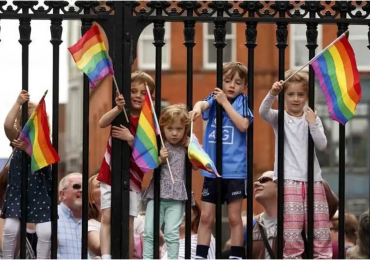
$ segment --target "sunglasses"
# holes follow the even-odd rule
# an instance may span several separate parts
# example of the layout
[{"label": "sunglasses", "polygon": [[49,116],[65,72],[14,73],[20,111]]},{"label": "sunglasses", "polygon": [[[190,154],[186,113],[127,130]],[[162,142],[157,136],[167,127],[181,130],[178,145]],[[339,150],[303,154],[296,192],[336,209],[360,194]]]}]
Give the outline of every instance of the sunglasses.
[{"label": "sunglasses", "polygon": [[265,176],[260,178],[255,182],[259,182],[261,184],[268,183],[266,182],[271,182],[274,180],[272,178]]},{"label": "sunglasses", "polygon": [[[82,185],[80,183],[76,183],[71,186],[73,188],[71,189],[78,190],[82,189]],[[64,190],[66,189],[68,188],[64,188]]]}]

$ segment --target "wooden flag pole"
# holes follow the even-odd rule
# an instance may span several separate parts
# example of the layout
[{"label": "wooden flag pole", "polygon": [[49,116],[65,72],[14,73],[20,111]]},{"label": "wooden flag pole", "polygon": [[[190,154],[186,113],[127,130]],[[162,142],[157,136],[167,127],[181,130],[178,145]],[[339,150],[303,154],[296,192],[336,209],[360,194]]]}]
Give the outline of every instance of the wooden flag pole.
[{"label": "wooden flag pole", "polygon": [[[118,91],[119,95],[120,93],[116,80],[114,75],[113,74],[113,78],[116,89]],[[129,122],[129,120],[126,112],[125,107],[123,107],[123,111],[127,122]]]},{"label": "wooden flag pole", "polygon": [[191,143],[193,136],[193,125],[194,121],[191,121],[190,137],[190,139],[189,143]]},{"label": "wooden flag pole", "polygon": [[285,83],[291,78],[301,71],[307,66],[317,59],[320,55],[321,55],[329,48],[341,39],[346,36],[349,32],[349,30],[347,30],[341,35],[337,38],[331,43],[322,50],[314,57],[305,64],[298,70],[283,81],[283,85]]},{"label": "wooden flag pole", "polygon": [[[163,148],[166,148],[165,147],[161,132],[159,128],[159,123],[156,115],[154,106],[150,95],[150,91],[147,85],[146,86],[146,90],[148,94],[152,109],[155,121],[156,121],[156,125],[158,128],[160,138],[161,142]],[[169,162],[168,158],[166,159],[170,174],[171,179],[173,184],[174,184],[174,181],[172,173]]]}]

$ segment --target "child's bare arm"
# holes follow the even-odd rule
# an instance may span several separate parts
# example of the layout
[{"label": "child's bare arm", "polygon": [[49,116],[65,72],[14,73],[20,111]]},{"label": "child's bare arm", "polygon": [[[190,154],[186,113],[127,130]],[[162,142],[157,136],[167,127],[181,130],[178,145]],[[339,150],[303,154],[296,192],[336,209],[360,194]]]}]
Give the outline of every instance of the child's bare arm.
[{"label": "child's bare arm", "polygon": [[249,118],[246,118],[239,114],[233,107],[227,98],[226,94],[220,89],[216,88],[214,92],[214,96],[216,101],[224,108],[230,119],[232,121],[239,131],[244,132],[246,132],[249,126]]},{"label": "child's bare arm", "polygon": [[198,101],[194,106],[192,111],[189,112],[190,117],[192,121],[197,118],[197,117],[201,115],[201,113],[208,109],[209,107],[209,103],[205,101]]},{"label": "child's bare arm", "polygon": [[248,130],[249,124],[249,118],[246,118],[239,114],[234,108],[229,101],[228,101],[223,104],[223,107],[228,115],[231,121],[232,121],[239,131],[244,132],[245,132]]},{"label": "child's bare arm", "polygon": [[103,115],[99,122],[99,126],[102,128],[108,127],[113,121],[116,117],[121,111],[117,106],[111,110]]},{"label": "child's bare arm", "polygon": [[9,112],[5,120],[4,125],[4,127],[5,133],[10,142],[11,141],[16,140],[19,134],[18,132],[14,127],[15,121],[18,113],[19,113],[20,108],[24,103],[29,101],[29,95],[27,91],[23,90],[22,90],[13,106]]},{"label": "child's bare arm", "polygon": [[116,107],[115,107],[111,110],[102,116],[102,117],[99,122],[99,126],[102,128],[109,126],[119,113],[123,111],[125,103],[125,101],[122,95],[117,91],[116,92],[116,97],[115,101],[116,103]]},{"label": "child's bare arm", "polygon": [[14,127],[15,120],[19,111],[20,107],[19,104],[15,103],[9,112],[6,118],[4,123],[4,127],[5,133],[9,141],[14,141],[12,140],[17,139],[18,133],[16,129]]}]

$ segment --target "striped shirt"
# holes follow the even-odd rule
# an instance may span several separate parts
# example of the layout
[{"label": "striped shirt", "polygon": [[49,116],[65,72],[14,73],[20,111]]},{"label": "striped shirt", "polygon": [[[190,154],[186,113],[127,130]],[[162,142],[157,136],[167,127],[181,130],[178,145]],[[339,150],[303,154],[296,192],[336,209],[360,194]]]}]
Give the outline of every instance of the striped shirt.
[{"label": "striped shirt", "polygon": [[[191,259],[195,259],[196,254],[197,242],[197,238],[198,236],[199,235],[195,234],[191,236]],[[207,259],[215,259],[215,250],[216,248],[215,243],[215,239],[213,235],[211,235],[210,247],[208,252],[208,256]],[[178,259],[185,259],[185,238],[183,238],[179,240],[179,250]],[[163,260],[168,259],[166,243],[163,247],[162,252],[162,258]]]},{"label": "striped shirt", "polygon": [[[142,188],[142,183],[144,175],[145,174],[141,170],[137,165],[133,158],[132,154],[131,153],[130,160],[130,190],[133,191],[137,192],[141,192]],[[108,157],[104,158],[103,161],[100,172],[99,170],[98,180],[103,182],[109,185],[111,185],[111,165],[110,163],[111,159],[110,154],[111,156],[111,144],[109,141],[107,148],[106,154],[108,154]],[[136,117],[130,116],[130,133],[134,136],[136,135],[136,131],[138,126],[139,117]],[[103,170],[103,166],[104,164],[105,168]]]}]

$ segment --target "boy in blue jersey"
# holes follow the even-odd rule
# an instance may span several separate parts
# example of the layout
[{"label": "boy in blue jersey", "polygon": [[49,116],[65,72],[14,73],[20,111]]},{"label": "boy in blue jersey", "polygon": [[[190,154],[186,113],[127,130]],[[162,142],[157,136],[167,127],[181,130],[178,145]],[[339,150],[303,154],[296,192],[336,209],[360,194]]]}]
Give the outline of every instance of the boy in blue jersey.
[{"label": "boy in blue jersey", "polygon": [[[250,110],[248,109],[247,96],[243,93],[247,86],[248,78],[248,70],[242,63],[236,62],[231,62],[223,65],[223,89],[216,88],[205,100],[197,102],[190,114],[192,120],[202,114],[204,120],[208,120],[203,142],[203,148],[209,155],[214,162],[216,162],[216,103],[222,106],[222,172],[222,200],[228,204],[228,215],[231,234],[231,239],[230,258],[239,259],[244,258],[245,253],[243,245],[243,227],[241,215],[242,203],[246,196],[247,160],[247,136],[246,132],[254,117]],[[205,177],[203,186],[202,197],[202,211],[201,218],[198,230],[198,234],[196,258],[200,259],[207,258],[212,229],[215,217],[215,209],[217,198],[217,183],[214,175],[202,170],[202,176]]]}]

